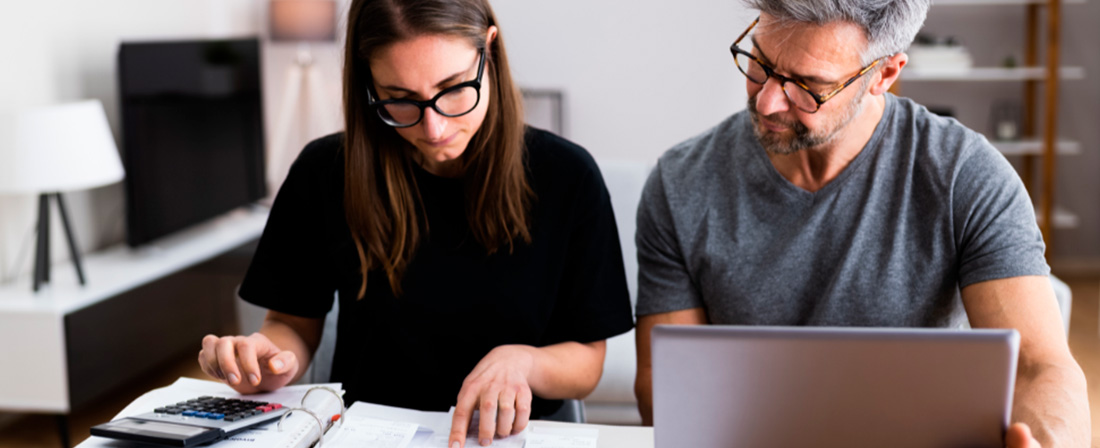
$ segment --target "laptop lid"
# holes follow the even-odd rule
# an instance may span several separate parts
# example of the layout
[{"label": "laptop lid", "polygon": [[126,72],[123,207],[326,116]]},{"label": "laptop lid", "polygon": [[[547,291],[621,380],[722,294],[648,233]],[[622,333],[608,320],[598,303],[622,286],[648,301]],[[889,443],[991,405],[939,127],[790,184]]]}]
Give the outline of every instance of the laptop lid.
[{"label": "laptop lid", "polygon": [[1003,434],[1009,422],[1019,342],[1016,330],[971,330],[787,327],[690,326],[656,326],[652,334],[654,428],[656,448],[749,446],[753,447],[1003,447]]}]

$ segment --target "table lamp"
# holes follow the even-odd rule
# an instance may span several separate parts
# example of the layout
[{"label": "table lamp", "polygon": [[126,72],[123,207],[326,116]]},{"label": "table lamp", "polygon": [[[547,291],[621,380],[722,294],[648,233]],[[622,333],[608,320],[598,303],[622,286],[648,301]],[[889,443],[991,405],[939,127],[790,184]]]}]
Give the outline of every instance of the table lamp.
[{"label": "table lamp", "polygon": [[42,284],[49,282],[50,273],[49,244],[50,198],[56,199],[69,245],[70,252],[81,286],[85,281],[79,251],[61,192],[87,189],[117,182],[124,178],[123,167],[101,103],[97,99],[79,102],[27,109],[0,118],[0,193],[25,194],[39,194],[38,208],[37,241],[33,288],[36,293]]},{"label": "table lamp", "polygon": [[278,134],[272,141],[270,160],[272,167],[268,172],[270,191],[275,192],[296,154],[290,152],[290,130],[295,129],[305,129],[308,138],[316,137],[310,128],[317,127],[316,122],[327,124],[333,123],[330,108],[321,86],[321,76],[315,68],[310,43],[336,41],[337,12],[335,0],[271,0],[269,4],[270,22],[270,36],[273,42],[298,43],[297,59],[288,71],[275,129]]}]

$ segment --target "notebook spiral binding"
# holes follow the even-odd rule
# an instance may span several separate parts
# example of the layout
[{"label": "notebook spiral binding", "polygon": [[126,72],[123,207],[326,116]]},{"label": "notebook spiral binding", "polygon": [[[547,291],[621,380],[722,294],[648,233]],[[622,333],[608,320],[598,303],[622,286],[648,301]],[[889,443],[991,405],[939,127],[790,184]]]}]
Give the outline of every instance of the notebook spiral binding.
[{"label": "notebook spiral binding", "polygon": [[314,411],[304,407],[306,400],[311,393],[316,390],[324,390],[334,395],[340,403],[340,414],[338,414],[337,425],[342,427],[346,411],[346,407],[342,397],[339,393],[327,387],[321,386],[316,386],[309,389],[303,396],[300,403],[301,406],[290,408],[280,418],[277,429],[282,432],[283,421],[294,412],[301,411],[310,415],[315,419],[319,429],[318,435],[314,445],[316,448],[320,448],[322,444],[323,438],[328,428],[325,427],[324,420],[317,415]]}]

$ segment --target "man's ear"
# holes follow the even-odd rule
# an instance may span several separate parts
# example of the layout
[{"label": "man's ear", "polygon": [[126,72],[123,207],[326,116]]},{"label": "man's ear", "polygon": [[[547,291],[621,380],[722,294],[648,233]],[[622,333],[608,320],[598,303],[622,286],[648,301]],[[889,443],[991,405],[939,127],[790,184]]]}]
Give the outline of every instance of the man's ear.
[{"label": "man's ear", "polygon": [[907,64],[908,58],[906,53],[902,52],[889,57],[885,59],[880,63],[881,67],[877,70],[879,76],[877,80],[870,86],[869,91],[872,95],[881,95],[888,91],[893,84],[898,80],[903,68]]}]

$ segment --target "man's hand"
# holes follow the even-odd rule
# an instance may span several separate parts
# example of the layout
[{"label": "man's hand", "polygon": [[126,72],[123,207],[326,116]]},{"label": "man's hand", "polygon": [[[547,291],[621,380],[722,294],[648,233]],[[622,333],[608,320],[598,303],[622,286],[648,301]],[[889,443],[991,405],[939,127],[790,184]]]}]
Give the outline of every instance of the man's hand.
[{"label": "man's hand", "polygon": [[1032,436],[1030,428],[1025,423],[1015,423],[1010,426],[1006,432],[1005,437],[1005,444],[1006,448],[1041,448],[1039,442]]},{"label": "man's hand", "polygon": [[452,448],[464,448],[470,423],[475,410],[480,410],[480,421],[478,431],[478,439],[481,446],[489,446],[492,442],[494,434],[503,437],[520,432],[526,428],[530,417],[533,394],[528,380],[534,365],[533,347],[513,345],[506,345],[495,348],[486,355],[466,378],[459,393],[453,417],[448,446]]}]

